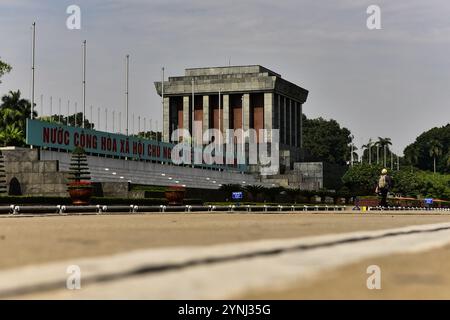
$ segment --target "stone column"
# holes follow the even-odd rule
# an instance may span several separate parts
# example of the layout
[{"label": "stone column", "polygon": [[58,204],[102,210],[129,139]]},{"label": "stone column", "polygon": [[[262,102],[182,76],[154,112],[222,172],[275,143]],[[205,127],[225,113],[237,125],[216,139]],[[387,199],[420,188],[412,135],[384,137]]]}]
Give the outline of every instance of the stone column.
[{"label": "stone column", "polygon": [[[270,92],[271,93],[264,93],[264,129],[272,130],[273,128],[273,116],[274,94]],[[269,131],[267,138],[270,142],[271,138],[271,134]],[[257,134],[259,135],[259,131]]]},{"label": "stone column", "polygon": [[293,124],[294,123],[293,118],[294,115],[293,110],[293,100],[289,99],[289,119],[290,123],[289,130],[290,128],[288,135],[289,133],[289,145],[292,146],[293,146],[294,142],[293,141],[293,135],[292,133],[294,129]]},{"label": "stone column", "polygon": [[278,93],[278,97],[277,112],[278,115],[277,116],[278,121],[277,126],[278,131],[279,130],[281,130],[281,97]]},{"label": "stone column", "polygon": [[171,132],[170,127],[170,118],[171,120],[169,97],[164,97],[163,102],[163,141],[165,142],[169,142],[170,140],[170,136]]},{"label": "stone column", "polygon": [[249,129],[250,119],[250,94],[243,94],[242,107],[243,116],[243,120],[244,122],[242,126],[243,130],[247,131]]},{"label": "stone column", "polygon": [[294,139],[294,146],[297,147],[298,147],[298,127],[298,109],[299,105],[298,102],[294,101],[294,134],[295,132]]},{"label": "stone column", "polygon": [[299,140],[300,138],[299,144],[300,148],[303,148],[303,123],[302,104],[299,103],[300,120],[299,129]]},{"label": "stone column", "polygon": [[284,125],[283,132],[284,132],[283,136],[283,140],[284,144],[287,144],[287,98],[285,97],[283,97],[284,103],[283,102],[284,114]]},{"label": "stone column", "polygon": [[190,110],[190,105],[189,101],[190,97],[188,96],[184,96],[183,99],[183,129],[185,129],[190,130],[191,112],[189,112]]},{"label": "stone column", "polygon": [[223,94],[222,96],[223,104],[221,109],[222,109],[223,116],[221,119],[221,125],[223,129],[224,134],[228,128],[229,130],[229,118],[230,120],[229,113],[229,95],[227,94]]},{"label": "stone column", "polygon": [[202,134],[209,129],[209,97],[210,96],[206,95],[204,96],[203,97],[203,113],[202,130],[203,130]]}]

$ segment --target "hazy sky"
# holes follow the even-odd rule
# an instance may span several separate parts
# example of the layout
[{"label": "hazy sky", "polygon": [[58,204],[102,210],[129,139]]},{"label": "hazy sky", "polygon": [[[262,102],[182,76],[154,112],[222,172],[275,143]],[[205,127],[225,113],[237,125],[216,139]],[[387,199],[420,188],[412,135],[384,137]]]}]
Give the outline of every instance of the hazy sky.
[{"label": "hazy sky", "polygon": [[[284,78],[309,90],[310,94],[304,109],[308,117],[334,118],[353,132],[358,146],[377,136],[392,137],[394,151],[399,152],[421,132],[432,127],[444,125],[450,120],[450,2],[446,0],[320,0],[270,0],[69,0],[0,0],[0,57],[12,65],[13,71],[4,77],[0,89],[1,96],[9,90],[21,89],[26,97],[30,97],[30,55],[31,25],[34,20],[37,24],[36,81],[36,101],[40,112],[40,94],[44,95],[45,113],[49,113],[49,97],[53,95],[53,111],[58,112],[58,97],[63,99],[63,112],[67,111],[67,100],[78,103],[78,111],[81,111],[81,43],[85,38],[88,44],[87,75],[87,106],[94,105],[94,122],[97,122],[97,108],[102,107],[101,129],[104,129],[105,107],[109,109],[109,129],[111,129],[112,109],[116,111],[116,129],[119,112],[124,110],[124,84],[125,54],[131,54],[130,81],[130,119],[134,112],[137,131],[137,116],[149,118],[157,119],[161,128],[161,105],[152,83],[160,79],[162,66],[166,67],[166,76],[182,75],[186,67],[215,66],[231,65],[260,64],[281,74]],[[66,25],[66,8],[72,4],[80,5],[82,12],[81,30],[67,30]],[[380,5],[382,12],[382,30],[368,30],[366,26],[367,8],[371,4]]]}]

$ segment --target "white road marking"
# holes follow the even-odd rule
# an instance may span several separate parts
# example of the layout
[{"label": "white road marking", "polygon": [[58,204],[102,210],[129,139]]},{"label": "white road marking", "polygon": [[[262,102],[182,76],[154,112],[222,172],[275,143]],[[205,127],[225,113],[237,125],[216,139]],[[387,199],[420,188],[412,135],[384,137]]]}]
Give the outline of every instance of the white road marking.
[{"label": "white road marking", "polygon": [[[450,243],[450,223],[437,224],[371,231],[366,231],[293,239],[267,240],[200,247],[184,247],[138,250],[128,253],[96,258],[75,259],[43,265],[30,266],[0,271],[0,297],[24,296],[29,298],[84,299],[216,299],[233,297],[251,290],[286,287],[294,280],[315,276],[320,276],[320,272],[368,258],[399,253],[423,251],[444,246]],[[82,290],[65,290],[67,276],[66,269],[70,265],[80,265]],[[162,271],[157,268],[161,266],[173,268]],[[148,271],[136,275],[136,270]],[[211,264],[211,259],[219,259]],[[246,256],[258,253],[253,257]]]}]

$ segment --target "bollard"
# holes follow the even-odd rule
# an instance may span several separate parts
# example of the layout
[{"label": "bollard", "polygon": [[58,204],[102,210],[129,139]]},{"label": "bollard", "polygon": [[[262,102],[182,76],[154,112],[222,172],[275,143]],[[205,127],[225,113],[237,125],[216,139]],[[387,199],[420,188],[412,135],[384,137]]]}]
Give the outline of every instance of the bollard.
[{"label": "bollard", "polygon": [[62,215],[64,214],[66,210],[66,206],[64,205],[57,205],[57,209],[59,214]]}]

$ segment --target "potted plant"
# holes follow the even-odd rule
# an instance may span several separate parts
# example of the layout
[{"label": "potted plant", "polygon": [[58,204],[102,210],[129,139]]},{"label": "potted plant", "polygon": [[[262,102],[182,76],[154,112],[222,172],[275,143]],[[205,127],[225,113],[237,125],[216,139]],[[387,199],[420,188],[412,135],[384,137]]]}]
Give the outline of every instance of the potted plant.
[{"label": "potted plant", "polygon": [[72,181],[68,183],[68,191],[74,205],[88,205],[92,194],[92,186],[90,180],[90,174],[87,161],[86,155],[84,149],[80,147],[76,147],[72,153],[72,155],[69,169],[70,175],[69,180]]},{"label": "potted plant", "polygon": [[165,192],[165,197],[167,200],[169,205],[182,205],[184,200],[185,194],[185,188],[177,185],[178,186],[172,186],[168,188]]}]

